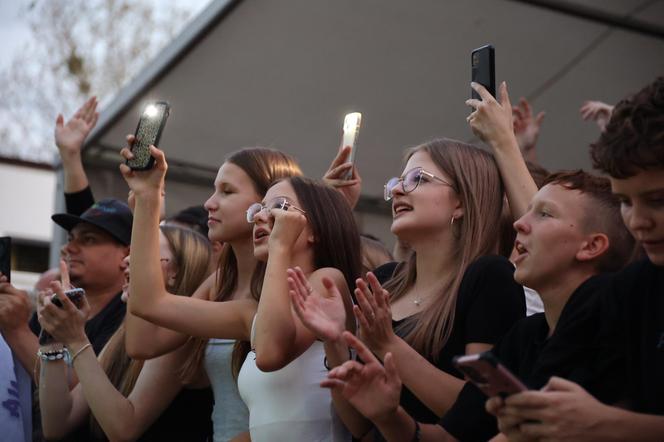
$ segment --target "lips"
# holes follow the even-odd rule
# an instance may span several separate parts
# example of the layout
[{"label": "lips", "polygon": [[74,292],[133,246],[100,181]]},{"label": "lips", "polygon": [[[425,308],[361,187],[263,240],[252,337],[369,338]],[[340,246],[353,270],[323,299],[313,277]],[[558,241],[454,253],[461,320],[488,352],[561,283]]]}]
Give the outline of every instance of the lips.
[{"label": "lips", "polygon": [[267,229],[260,227],[254,229],[254,242],[260,241],[264,238],[269,237],[270,232]]},{"label": "lips", "polygon": [[220,220],[212,217],[209,217],[208,220],[208,225],[211,225],[215,223],[220,223]]},{"label": "lips", "polygon": [[393,205],[393,213],[394,217],[395,217],[403,213],[408,212],[413,210],[413,208],[411,205],[404,203],[406,202],[398,201],[400,202],[395,202]]},{"label": "lips", "polygon": [[649,249],[664,247],[664,240],[641,240],[641,244],[642,244],[644,248]]},{"label": "lips", "polygon": [[518,240],[516,240],[514,246],[517,253],[516,257],[514,259],[514,264],[518,264],[520,262],[528,255],[528,251],[526,247]]}]

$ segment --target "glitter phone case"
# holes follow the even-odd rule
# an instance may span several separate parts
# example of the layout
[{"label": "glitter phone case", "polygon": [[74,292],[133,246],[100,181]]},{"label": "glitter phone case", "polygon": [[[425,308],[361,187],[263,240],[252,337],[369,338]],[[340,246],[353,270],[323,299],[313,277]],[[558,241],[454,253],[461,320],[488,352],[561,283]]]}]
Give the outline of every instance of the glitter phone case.
[{"label": "glitter phone case", "polygon": [[132,170],[147,170],[152,168],[154,164],[154,158],[150,155],[149,146],[158,144],[167,119],[170,111],[170,107],[168,103],[163,101],[149,103],[145,108],[138,123],[135,134],[135,139],[131,150],[134,155],[134,158],[125,162]]}]

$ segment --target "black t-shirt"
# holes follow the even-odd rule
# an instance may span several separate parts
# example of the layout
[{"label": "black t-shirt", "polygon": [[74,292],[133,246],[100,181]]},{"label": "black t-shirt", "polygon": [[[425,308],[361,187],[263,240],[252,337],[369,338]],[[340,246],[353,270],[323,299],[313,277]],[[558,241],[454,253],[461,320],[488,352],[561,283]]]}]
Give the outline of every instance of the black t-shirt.
[{"label": "black t-shirt", "polygon": [[[511,327],[514,323],[525,316],[525,298],[522,286],[515,282],[513,276],[514,268],[508,260],[500,256],[484,256],[471,263],[465,272],[458,291],[454,322],[450,338],[440,353],[426,359],[439,369],[459,378],[464,377],[452,364],[452,357],[465,353],[465,346],[470,343],[480,343],[495,344]],[[402,390],[400,404],[409,414],[422,423],[435,423],[439,421],[439,417],[415,397],[413,393],[404,386]],[[374,272],[382,283],[393,274],[396,264],[389,263]],[[408,329],[408,318],[398,321],[393,321],[393,327],[397,335],[403,337]],[[417,319],[414,315],[411,319]]]},{"label": "black t-shirt", "polygon": [[602,298],[598,310],[601,314],[601,332],[599,340],[605,355],[621,351],[626,355],[625,368],[627,374],[625,379],[627,406],[637,412],[664,415],[664,267],[656,266],[646,258],[629,266],[615,276],[609,289]]},{"label": "black t-shirt", "polygon": [[[126,312],[126,305],[121,299],[121,293],[118,293],[98,314],[88,320],[85,325],[85,332],[96,354],[100,352],[108,340],[115,332],[123,320]],[[35,335],[39,336],[41,329],[36,313],[32,316],[29,324],[30,328]]]},{"label": "black t-shirt", "polygon": [[[513,373],[531,389],[539,389],[547,383],[551,376],[560,376],[580,384],[592,394],[606,402],[614,403],[622,397],[622,380],[624,376],[621,356],[618,352],[598,359],[596,311],[596,303],[610,280],[610,275],[590,277],[574,291],[563,309],[553,334],[549,337],[549,327],[543,312],[521,320],[493,347],[492,353]],[[471,383],[466,383],[456,401],[439,423],[448,432],[460,441],[486,441],[498,433],[496,419],[485,411],[486,396]]]},{"label": "black t-shirt", "polygon": [[65,200],[66,210],[68,214],[79,216],[86,210],[92,206],[95,202],[93,194],[89,186],[78,192],[64,194]]}]

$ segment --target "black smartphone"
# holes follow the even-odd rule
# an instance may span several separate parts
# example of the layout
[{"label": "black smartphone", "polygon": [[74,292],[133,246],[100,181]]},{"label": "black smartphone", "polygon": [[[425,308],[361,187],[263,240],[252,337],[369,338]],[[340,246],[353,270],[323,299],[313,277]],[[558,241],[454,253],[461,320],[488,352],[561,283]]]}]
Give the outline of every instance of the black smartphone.
[{"label": "black smartphone", "polygon": [[135,133],[135,139],[131,148],[134,158],[125,162],[132,170],[147,170],[152,168],[154,164],[154,158],[150,155],[149,148],[150,145],[158,145],[163,130],[170,112],[170,107],[168,103],[164,101],[159,101],[148,104],[145,108],[139,120]]},{"label": "black smartphone", "polygon": [[[493,45],[485,45],[472,51],[471,56],[471,81],[481,84],[496,98],[495,75],[495,51]],[[481,100],[481,98],[477,92],[471,88],[471,94],[472,98]]]},{"label": "black smartphone", "polygon": [[[79,309],[82,305],[83,298],[85,295],[85,290],[81,288],[75,288],[65,291],[64,293],[74,304]],[[40,345],[46,345],[54,342],[53,337],[45,330],[41,328],[38,341]],[[52,303],[61,309],[63,306],[59,298],[55,294],[51,298]]]},{"label": "black smartphone", "polygon": [[526,386],[502,364],[498,360],[490,351],[471,355],[457,356],[452,360],[457,369],[461,372],[483,392],[489,397],[498,396],[504,397],[527,390]]},{"label": "black smartphone", "polygon": [[8,282],[11,282],[11,237],[0,237],[0,272],[6,276]]}]

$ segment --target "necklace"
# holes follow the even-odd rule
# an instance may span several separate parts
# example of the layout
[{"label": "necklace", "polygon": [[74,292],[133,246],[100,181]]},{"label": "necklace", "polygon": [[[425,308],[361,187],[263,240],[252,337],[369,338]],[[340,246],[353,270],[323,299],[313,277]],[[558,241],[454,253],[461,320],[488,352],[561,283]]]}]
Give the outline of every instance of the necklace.
[{"label": "necklace", "polygon": [[422,302],[423,301],[421,297],[416,297],[412,302],[418,307],[420,307]]}]

